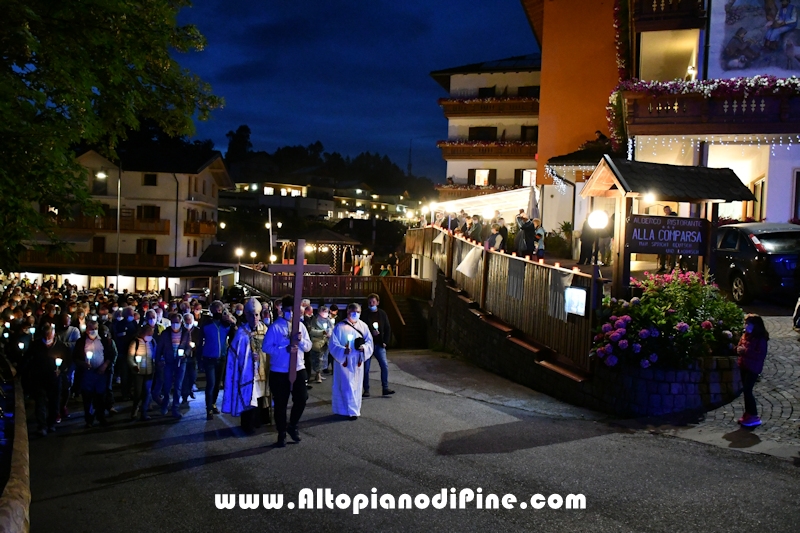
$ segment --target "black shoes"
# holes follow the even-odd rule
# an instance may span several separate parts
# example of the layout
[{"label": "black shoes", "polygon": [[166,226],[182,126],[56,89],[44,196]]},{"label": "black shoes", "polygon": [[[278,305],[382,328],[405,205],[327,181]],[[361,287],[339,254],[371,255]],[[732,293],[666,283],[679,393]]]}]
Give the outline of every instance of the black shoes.
[{"label": "black shoes", "polygon": [[214,406],[213,404],[211,412],[216,415],[220,414],[220,412],[215,404]]},{"label": "black shoes", "polygon": [[385,396],[391,395],[395,393],[395,391],[390,389],[385,389],[382,391],[382,395]]},{"label": "black shoes", "polygon": [[362,396],[363,397],[370,397],[370,392],[368,391],[363,391]]},{"label": "black shoes", "polygon": [[214,415],[213,410],[208,410],[207,413],[207,420],[210,421],[214,419]]},{"label": "black shoes", "polygon": [[281,448],[285,447],[286,445],[286,433],[284,432],[280,432],[278,436],[278,439],[275,445],[276,447]]},{"label": "black shoes", "polygon": [[298,443],[302,440],[296,427],[288,427],[286,432],[291,438],[294,442]]}]

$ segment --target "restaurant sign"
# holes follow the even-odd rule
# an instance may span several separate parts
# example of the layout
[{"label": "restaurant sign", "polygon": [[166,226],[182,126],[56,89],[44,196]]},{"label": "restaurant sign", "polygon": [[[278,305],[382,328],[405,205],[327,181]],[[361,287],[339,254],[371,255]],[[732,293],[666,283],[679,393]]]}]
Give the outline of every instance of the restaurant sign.
[{"label": "restaurant sign", "polygon": [[688,255],[704,255],[707,236],[707,221],[699,218],[688,218],[669,216],[632,215],[629,219],[627,226],[627,243],[628,251],[632,253],[642,253]]}]

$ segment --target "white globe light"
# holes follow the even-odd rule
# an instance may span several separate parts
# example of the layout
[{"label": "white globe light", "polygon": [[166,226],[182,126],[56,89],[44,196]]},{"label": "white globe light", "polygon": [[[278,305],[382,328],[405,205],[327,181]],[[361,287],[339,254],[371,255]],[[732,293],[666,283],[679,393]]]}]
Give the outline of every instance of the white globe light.
[{"label": "white globe light", "polygon": [[590,227],[594,229],[601,229],[605,228],[608,224],[609,220],[608,215],[604,211],[598,210],[591,213],[588,218],[588,222]]}]

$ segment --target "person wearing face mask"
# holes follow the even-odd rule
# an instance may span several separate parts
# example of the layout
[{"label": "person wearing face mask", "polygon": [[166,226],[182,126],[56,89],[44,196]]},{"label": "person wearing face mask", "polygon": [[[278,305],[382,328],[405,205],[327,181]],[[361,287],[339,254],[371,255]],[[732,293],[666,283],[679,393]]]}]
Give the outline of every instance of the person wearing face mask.
[{"label": "person wearing face mask", "polygon": [[361,308],[359,304],[353,303],[347,306],[347,318],[336,325],[330,340],[330,352],[335,361],[332,391],[332,403],[333,413],[348,417],[352,420],[356,420],[360,414],[362,399],[362,389],[364,381],[364,362],[372,356],[374,349],[373,341],[367,324],[360,320]]},{"label": "person wearing face mask", "polygon": [[[382,390],[382,395],[386,396],[396,393],[388,387],[388,366],[386,354],[387,345],[391,339],[391,329],[387,313],[378,307],[380,300],[379,296],[373,293],[368,296],[367,301],[368,308],[363,313],[361,319],[369,328],[374,344],[374,357],[378,362],[380,366],[380,370]],[[370,366],[371,360],[367,359],[365,362],[363,392],[363,397],[369,397],[370,384],[369,379]]]},{"label": "person wearing face mask", "polygon": [[744,416],[739,419],[738,423],[745,427],[756,427],[762,423],[757,411],[757,404],[753,392],[754,386],[763,369],[768,347],[769,334],[765,327],[762,317],[755,314],[747,314],[744,319],[744,332],[737,346],[738,362],[742,380],[744,403]]},{"label": "person wearing face mask", "polygon": [[131,420],[135,420],[139,416],[140,420],[144,421],[152,419],[148,414],[152,398],[152,388],[154,372],[154,358],[156,351],[156,343],[153,337],[153,326],[145,325],[140,329],[128,348],[126,361],[133,376],[134,390]]},{"label": "person wearing face mask", "polygon": [[73,355],[75,360],[76,368],[76,382],[80,384],[83,399],[86,428],[92,427],[96,416],[101,425],[106,425],[107,421],[105,416],[106,402],[106,396],[108,389],[107,377],[110,372],[109,367],[116,358],[116,347],[110,339],[99,336],[99,325],[96,321],[88,320],[86,333],[77,341]]},{"label": "person wearing face mask", "polygon": [[[131,307],[126,307],[118,311],[119,315],[112,324],[111,329],[115,345],[119,354],[127,354],[130,345],[136,337],[138,328],[134,320],[134,309]],[[115,374],[119,377],[121,388],[122,398],[124,402],[132,397],[132,383],[129,363],[124,357],[120,357],[117,362]]]},{"label": "person wearing face mask", "polygon": [[310,320],[306,324],[312,342],[311,359],[311,365],[313,376],[313,381],[320,384],[325,378],[320,374],[323,368],[327,370],[329,353],[328,342],[332,329],[329,316],[329,310],[327,306],[321,305],[318,309],[317,315]]},{"label": "person wearing face mask", "polygon": [[272,311],[271,307],[268,302],[262,307],[261,316],[261,321],[265,326],[269,327],[272,322]]},{"label": "person wearing face mask", "polygon": [[156,311],[151,309],[145,314],[144,321],[142,325],[149,325],[154,328],[154,338],[158,339],[162,333],[166,330],[165,326],[159,322]]},{"label": "person wearing face mask", "polygon": [[231,325],[223,313],[224,305],[221,301],[215,300],[208,306],[213,318],[201,327],[202,351],[203,363],[206,379],[205,399],[206,403],[207,420],[213,420],[213,415],[220,413],[216,405],[219,393],[222,367],[228,348],[228,339],[231,332]]},{"label": "person wearing face mask", "polygon": [[[162,371],[157,371],[153,389],[164,397],[161,403],[161,414],[165,415],[169,409],[170,394],[172,391],[172,416],[180,419],[182,415],[179,411],[181,389],[186,367],[186,356],[191,350],[191,344],[190,332],[182,326],[182,317],[176,313],[170,316],[170,329],[164,331],[157,340],[156,359],[156,368]],[[163,382],[160,380],[163,375]]]},{"label": "person wearing face mask", "polygon": [[227,363],[226,380],[222,408],[222,412],[241,417],[241,427],[248,435],[253,433],[265,416],[263,410],[267,409],[266,418],[269,418],[268,410],[270,405],[268,384],[269,368],[269,359],[262,349],[267,327],[260,321],[261,305],[256,298],[250,298],[244,308],[246,322],[238,328],[231,343]]},{"label": "person wearing face mask", "polygon": [[[282,316],[275,320],[265,335],[262,349],[269,357],[270,372],[269,377],[269,388],[274,398],[274,415],[278,438],[275,446],[284,447],[287,432],[294,442],[300,442],[298,424],[304,410],[308,397],[307,388],[303,385],[307,380],[303,354],[311,349],[312,345],[308,332],[302,322],[298,320],[298,330],[292,334],[294,303],[294,297],[287,295],[281,301]],[[297,362],[295,367],[296,375],[294,385],[290,381],[290,367],[292,349],[296,350]],[[286,411],[290,395],[292,399],[292,410],[287,424]],[[291,345],[293,340],[297,343],[294,349]]]},{"label": "person wearing face mask", "polygon": [[183,315],[184,327],[190,332],[190,350],[186,357],[186,371],[182,386],[182,399],[181,406],[189,406],[189,398],[195,399],[196,382],[200,352],[202,345],[202,336],[199,328],[192,313],[187,312]]},{"label": "person wearing face mask", "polygon": [[170,320],[164,316],[164,312],[161,305],[157,305],[154,309],[156,316],[157,324],[163,325],[164,331],[170,327]]},{"label": "person wearing face mask", "polygon": [[[31,364],[30,368],[35,401],[36,417],[38,425],[38,432],[44,437],[49,432],[55,431],[55,424],[60,421],[59,416],[60,388],[61,380],[60,376],[62,365],[65,370],[70,364],[70,354],[67,347],[56,334],[55,324],[46,319],[40,322],[41,336],[35,340],[30,351]],[[57,359],[61,359],[61,365],[57,364]]]},{"label": "person wearing face mask", "polygon": [[245,314],[244,305],[240,303],[234,304],[233,314],[236,320],[238,328],[239,327],[246,323],[246,319]]},{"label": "person wearing face mask", "polygon": [[282,299],[276,299],[273,303],[272,309],[273,313],[272,320],[273,323],[280,317],[282,316]]},{"label": "person wearing face mask", "polygon": [[61,366],[60,371],[60,388],[59,417],[58,422],[63,418],[67,418],[68,414],[67,405],[71,388],[72,388],[75,370],[75,366],[72,360],[72,354],[76,343],[79,339],[81,335],[80,330],[70,324],[70,315],[66,313],[62,313],[59,317],[59,327],[56,328],[56,334],[67,348],[70,356],[69,361],[65,360]]}]

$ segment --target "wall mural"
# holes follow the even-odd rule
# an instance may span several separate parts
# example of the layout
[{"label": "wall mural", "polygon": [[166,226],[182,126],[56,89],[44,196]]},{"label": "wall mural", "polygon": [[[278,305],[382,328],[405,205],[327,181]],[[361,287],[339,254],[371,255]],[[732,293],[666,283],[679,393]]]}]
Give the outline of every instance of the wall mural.
[{"label": "wall mural", "polygon": [[760,74],[787,77],[800,74],[800,29],[797,24],[800,17],[800,0],[715,0],[712,2],[708,78],[719,78],[747,77]]}]

